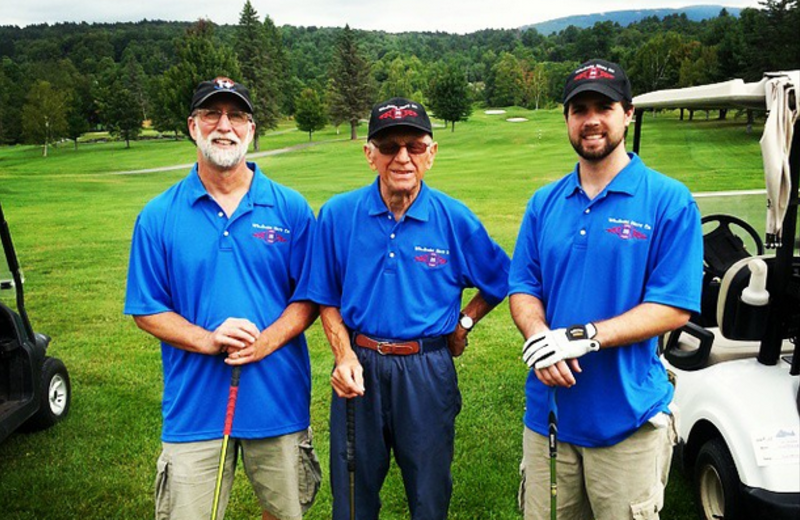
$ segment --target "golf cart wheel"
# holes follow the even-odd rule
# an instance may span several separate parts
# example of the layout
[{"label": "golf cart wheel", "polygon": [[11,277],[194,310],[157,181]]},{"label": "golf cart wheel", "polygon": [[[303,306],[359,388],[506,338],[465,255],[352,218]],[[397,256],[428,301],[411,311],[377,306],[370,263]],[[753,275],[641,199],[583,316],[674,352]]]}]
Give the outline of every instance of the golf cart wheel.
[{"label": "golf cart wheel", "polygon": [[42,367],[42,373],[40,393],[40,404],[39,409],[26,425],[27,429],[34,431],[46,429],[53,426],[66,417],[70,409],[71,389],[69,375],[65,366],[61,360],[56,358],[46,357]]},{"label": "golf cart wheel", "polygon": [[704,444],[700,450],[695,464],[694,477],[695,491],[701,519],[706,520],[723,519],[727,520],[743,520],[743,514],[741,506],[740,483],[737,471],[729,450],[721,438],[715,438]]}]

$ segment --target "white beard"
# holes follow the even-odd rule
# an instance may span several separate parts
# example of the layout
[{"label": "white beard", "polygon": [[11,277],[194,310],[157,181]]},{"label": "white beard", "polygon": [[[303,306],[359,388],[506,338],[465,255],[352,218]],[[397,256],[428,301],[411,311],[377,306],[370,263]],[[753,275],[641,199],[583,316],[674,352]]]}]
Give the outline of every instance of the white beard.
[{"label": "white beard", "polygon": [[[230,131],[227,136],[213,130],[208,136],[203,136],[202,131],[198,132],[198,137],[196,141],[198,148],[203,156],[211,163],[215,166],[224,170],[233,168],[240,163],[245,158],[250,140],[250,127],[248,124],[247,133],[241,141]],[[213,139],[226,139],[233,142],[236,146],[221,148],[213,143]]]}]

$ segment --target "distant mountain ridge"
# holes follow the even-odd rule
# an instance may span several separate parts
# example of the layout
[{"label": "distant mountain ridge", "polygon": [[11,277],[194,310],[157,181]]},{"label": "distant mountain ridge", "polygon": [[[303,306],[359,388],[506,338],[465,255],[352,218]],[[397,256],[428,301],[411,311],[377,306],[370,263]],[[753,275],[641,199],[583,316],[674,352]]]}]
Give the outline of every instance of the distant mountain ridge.
[{"label": "distant mountain ridge", "polygon": [[595,23],[609,21],[618,23],[624,27],[648,17],[656,16],[660,18],[676,14],[685,13],[689,20],[698,21],[717,17],[722,9],[726,9],[729,14],[735,17],[739,16],[741,9],[719,5],[704,5],[681,8],[640,9],[605,12],[583,15],[577,15],[555,19],[521,27],[522,30],[534,28],[542,35],[549,35],[563,30],[572,25],[579,28],[593,27]]}]

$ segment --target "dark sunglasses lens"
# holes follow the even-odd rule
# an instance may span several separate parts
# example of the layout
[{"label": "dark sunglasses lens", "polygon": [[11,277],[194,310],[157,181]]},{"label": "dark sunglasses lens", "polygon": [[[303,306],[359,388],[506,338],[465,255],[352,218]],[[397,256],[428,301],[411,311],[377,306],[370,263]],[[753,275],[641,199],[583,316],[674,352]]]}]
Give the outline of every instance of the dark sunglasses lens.
[{"label": "dark sunglasses lens", "polygon": [[394,155],[398,153],[401,147],[398,143],[392,142],[387,142],[383,143],[376,144],[381,154],[386,155]]},{"label": "dark sunglasses lens", "polygon": [[415,141],[407,144],[406,146],[409,153],[414,154],[421,154],[428,150],[428,146],[426,143],[420,142]]}]

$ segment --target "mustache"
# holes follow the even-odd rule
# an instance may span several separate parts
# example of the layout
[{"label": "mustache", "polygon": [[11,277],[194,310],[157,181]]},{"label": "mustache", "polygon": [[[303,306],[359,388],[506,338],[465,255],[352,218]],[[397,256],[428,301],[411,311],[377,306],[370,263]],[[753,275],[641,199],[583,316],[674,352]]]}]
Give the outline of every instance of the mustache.
[{"label": "mustache", "polygon": [[206,136],[206,141],[210,142],[216,139],[222,139],[230,141],[235,144],[240,144],[241,140],[237,136],[228,134],[223,134],[215,130]]}]

